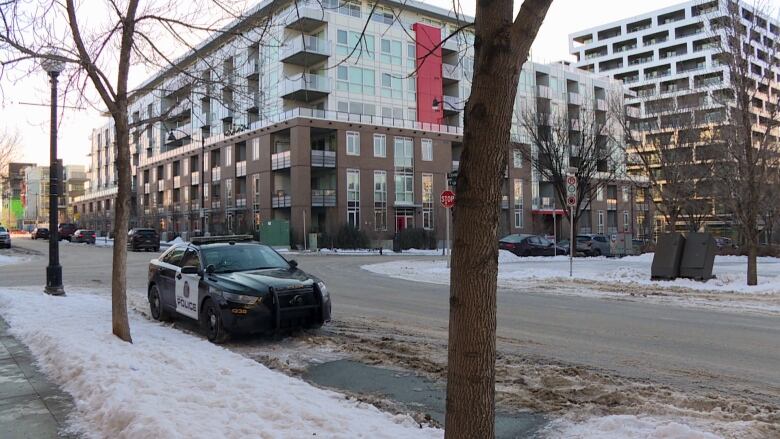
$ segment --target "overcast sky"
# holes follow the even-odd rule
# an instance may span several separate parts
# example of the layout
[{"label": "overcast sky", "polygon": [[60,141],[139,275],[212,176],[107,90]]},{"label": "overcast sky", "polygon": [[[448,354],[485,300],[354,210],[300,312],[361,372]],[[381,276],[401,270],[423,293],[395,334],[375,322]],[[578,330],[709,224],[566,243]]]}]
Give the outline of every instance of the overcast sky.
[{"label": "overcast sky", "polygon": [[[569,33],[680,3],[680,0],[652,0],[638,1],[616,0],[554,0],[532,49],[534,60],[541,62],[549,62],[569,58],[567,37]],[[48,83],[45,73],[40,73],[19,84],[2,83],[4,95],[0,106],[0,129],[12,130],[17,129],[22,135],[22,160],[48,165],[49,157],[49,130]],[[87,154],[89,150],[89,133],[103,121],[97,110],[89,108],[85,110],[65,109],[59,137],[59,151],[66,164],[87,164]],[[462,6],[465,14],[474,15],[474,1],[463,1]],[[451,0],[423,0],[447,8],[451,7]],[[770,6],[777,9],[780,0],[769,0]],[[47,104],[43,106],[24,105],[27,103]],[[516,9],[521,2],[516,0]]]}]

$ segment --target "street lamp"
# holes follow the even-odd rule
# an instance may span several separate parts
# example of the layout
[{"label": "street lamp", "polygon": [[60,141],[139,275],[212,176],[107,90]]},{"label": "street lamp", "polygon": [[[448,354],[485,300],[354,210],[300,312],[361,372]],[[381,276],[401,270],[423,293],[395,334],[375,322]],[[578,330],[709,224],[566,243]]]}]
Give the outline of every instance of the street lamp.
[{"label": "street lamp", "polygon": [[62,283],[62,268],[59,262],[59,249],[58,245],[59,237],[57,224],[58,214],[59,170],[57,156],[57,92],[58,76],[64,69],[64,63],[56,58],[56,54],[50,54],[51,57],[46,58],[41,62],[41,66],[49,75],[51,87],[50,151],[49,214],[49,264],[46,269],[46,282],[45,293],[52,295],[64,295],[65,293]]},{"label": "street lamp", "polygon": [[[201,234],[206,236],[206,229],[207,225],[205,213],[205,191],[204,187],[205,181],[205,137],[201,132],[201,154],[200,197],[200,207],[201,229]],[[179,141],[174,135],[174,131],[177,131],[185,135],[189,135],[189,134],[179,129],[171,129],[167,138],[167,142],[171,143]]]}]

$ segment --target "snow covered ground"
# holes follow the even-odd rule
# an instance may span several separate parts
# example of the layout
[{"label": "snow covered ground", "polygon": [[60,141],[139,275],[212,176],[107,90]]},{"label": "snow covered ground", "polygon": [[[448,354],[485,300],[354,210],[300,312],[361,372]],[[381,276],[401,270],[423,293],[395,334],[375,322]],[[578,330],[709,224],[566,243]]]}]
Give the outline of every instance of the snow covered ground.
[{"label": "snow covered ground", "polygon": [[[747,258],[739,256],[716,256],[713,272],[717,278],[704,282],[682,279],[671,281],[650,281],[650,272],[653,254],[612,259],[603,257],[597,258],[574,258],[573,277],[569,278],[569,260],[567,256],[549,257],[518,257],[509,252],[500,251],[498,284],[501,289],[515,290],[532,288],[536,291],[552,293],[597,296],[649,295],[659,300],[684,297],[688,305],[718,306],[780,313],[780,259],[768,257],[758,258],[758,286],[746,286],[746,270]],[[407,280],[443,284],[449,284],[449,272],[444,261],[401,261],[364,265],[363,269],[376,273]]]},{"label": "snow covered ground", "polygon": [[46,296],[36,289],[6,288],[0,292],[0,313],[11,326],[11,332],[29,347],[43,372],[72,395],[76,405],[76,411],[69,420],[73,430],[88,437],[109,438],[161,437],[170,438],[254,437],[271,438],[327,437],[332,438],[437,438],[442,436],[442,430],[422,428],[408,417],[389,415],[370,405],[346,399],[344,395],[314,387],[302,381],[270,370],[257,362],[165,325],[150,321],[131,311],[130,316],[133,344],[124,343],[111,334],[111,305],[106,292],[70,293],[65,297]]},{"label": "snow covered ground", "polygon": [[13,248],[11,249],[0,252],[0,266],[10,265],[22,263],[30,260],[33,257],[30,255],[21,255],[15,254]]},{"label": "snow covered ground", "polygon": [[[331,255],[331,254],[351,256],[362,255],[374,255],[379,256],[379,251],[372,249],[330,249],[325,248],[317,250],[321,254],[326,254]],[[436,249],[432,250],[424,249],[409,249],[401,251],[400,255],[407,256],[435,256],[442,255],[442,249]],[[391,250],[383,249],[383,256],[398,256],[400,253],[395,253]]]},{"label": "snow covered ground", "polygon": [[[613,415],[609,416],[596,417],[577,423],[565,420],[554,421],[546,430],[548,438],[587,439],[718,439],[723,437],[716,433],[717,429],[714,425],[699,425],[703,422],[685,419],[671,419],[649,416],[621,415]],[[728,426],[732,430],[739,430],[739,426]]]}]

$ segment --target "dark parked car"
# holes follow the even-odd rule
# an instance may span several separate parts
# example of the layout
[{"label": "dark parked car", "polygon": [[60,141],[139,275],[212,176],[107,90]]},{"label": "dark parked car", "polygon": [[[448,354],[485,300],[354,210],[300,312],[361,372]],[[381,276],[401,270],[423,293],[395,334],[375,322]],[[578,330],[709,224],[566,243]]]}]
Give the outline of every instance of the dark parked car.
[{"label": "dark parked car", "polygon": [[37,228],[33,229],[30,235],[30,238],[34,240],[39,239],[49,239],[50,235],[49,230],[48,228],[39,227],[35,227]]},{"label": "dark parked car", "polygon": [[58,228],[58,232],[59,240],[63,240],[71,241],[71,238],[77,229],[76,224],[70,223],[61,223]]},{"label": "dark parked car", "polygon": [[[559,249],[560,248],[566,249],[565,250],[567,255],[568,255],[570,247],[570,241],[567,239],[558,242]],[[575,256],[579,256],[585,253],[586,249],[586,247],[582,244],[578,242],[576,244],[576,249]]]},{"label": "dark parked car", "polygon": [[6,248],[11,248],[11,237],[10,233],[4,226],[0,226],[0,246],[2,246]]},{"label": "dark parked car", "polygon": [[149,228],[133,228],[128,233],[128,241],[127,246],[130,251],[148,250],[159,251],[160,245],[160,237],[156,230]]},{"label": "dark parked car", "polygon": [[88,230],[80,229],[75,231],[71,238],[71,242],[76,243],[80,243],[95,244],[96,236],[96,232],[93,230]]},{"label": "dark parked car", "polygon": [[[507,235],[499,241],[499,249],[507,250],[518,256],[553,256],[556,252],[553,242],[548,240],[544,237],[535,235],[519,234]],[[566,250],[559,246],[556,253],[561,254],[566,254]]]},{"label": "dark parked car", "polygon": [[331,300],[327,288],[321,280],[298,269],[295,261],[287,261],[271,247],[251,241],[251,236],[225,236],[219,237],[193,238],[191,243],[182,243],[174,245],[157,258],[150,261],[148,279],[148,297],[152,318],[163,321],[175,313],[200,322],[209,340],[216,343],[224,342],[230,334],[271,332],[302,327],[316,329],[331,319]]},{"label": "dark parked car", "polygon": [[611,255],[611,248],[609,240],[605,235],[597,234],[581,234],[583,235],[577,235],[578,250],[581,245],[584,249],[585,256],[607,256]]}]

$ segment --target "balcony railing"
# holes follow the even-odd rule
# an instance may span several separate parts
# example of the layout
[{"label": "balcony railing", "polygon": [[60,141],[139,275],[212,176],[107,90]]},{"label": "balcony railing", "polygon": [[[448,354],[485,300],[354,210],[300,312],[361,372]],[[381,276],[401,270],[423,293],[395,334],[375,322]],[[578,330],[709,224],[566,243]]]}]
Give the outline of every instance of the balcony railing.
[{"label": "balcony railing", "polygon": [[570,119],[570,130],[576,131],[580,131],[581,129],[581,123],[580,119]]},{"label": "balcony railing", "polygon": [[236,162],[236,177],[245,177],[246,175],[246,161],[238,161],[240,162]]},{"label": "balcony railing", "polygon": [[235,207],[238,208],[245,208],[246,206],[246,199],[243,195],[237,196],[237,197],[235,201]]},{"label": "balcony railing", "polygon": [[199,185],[200,183],[200,172],[198,171],[194,171],[192,172],[191,173],[191,185]]},{"label": "balcony railing", "polygon": [[602,111],[606,111],[607,107],[606,100],[598,98],[597,98],[595,102],[596,111],[597,110]]},{"label": "balcony railing", "polygon": [[311,191],[312,197],[312,207],[335,207],[337,202],[336,197],[336,190],[330,189],[314,189]]},{"label": "balcony railing", "polygon": [[271,198],[272,204],[272,208],[285,208],[291,206],[291,197],[288,195],[276,195]]},{"label": "balcony railing", "polygon": [[157,183],[157,188],[158,192],[164,190],[164,180],[158,180]]},{"label": "balcony railing", "polygon": [[336,151],[315,150],[311,150],[311,167],[319,167],[334,168],[336,165]]},{"label": "balcony railing", "polygon": [[180,188],[181,186],[181,176],[174,176],[173,179],[173,188],[176,189]]},{"label": "balcony railing", "polygon": [[211,180],[212,182],[216,182],[221,180],[221,168],[218,166],[211,168]]},{"label": "balcony railing", "polygon": [[614,211],[612,210],[617,210],[617,199],[607,199],[607,210]]},{"label": "balcony railing", "polygon": [[148,183],[144,183],[144,194],[149,194],[150,192],[150,183],[146,182]]},{"label": "balcony railing", "polygon": [[272,162],[272,170],[275,170],[289,168],[291,165],[291,151],[285,151],[278,153],[272,154],[271,158]]},{"label": "balcony railing", "polygon": [[462,78],[462,69],[457,65],[442,63],[442,72],[443,78],[455,81],[460,81]]},{"label": "balcony railing", "polygon": [[537,96],[543,98],[550,99],[551,97],[551,92],[549,87],[544,85],[537,85]]},{"label": "balcony railing", "polygon": [[582,103],[581,95],[578,93],[569,92],[568,95],[568,103],[572,105],[581,105]]},{"label": "balcony railing", "polygon": [[330,55],[331,49],[331,43],[327,40],[318,38],[310,35],[298,35],[285,43],[280,52],[280,59],[284,62],[299,65],[306,67],[319,63],[327,59]]},{"label": "balcony railing", "polygon": [[285,79],[282,83],[281,87],[282,91],[281,95],[283,98],[309,102],[320,99],[331,93],[331,83],[329,77],[322,75],[316,75],[308,74],[294,79]]}]

